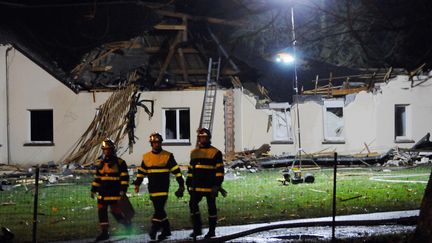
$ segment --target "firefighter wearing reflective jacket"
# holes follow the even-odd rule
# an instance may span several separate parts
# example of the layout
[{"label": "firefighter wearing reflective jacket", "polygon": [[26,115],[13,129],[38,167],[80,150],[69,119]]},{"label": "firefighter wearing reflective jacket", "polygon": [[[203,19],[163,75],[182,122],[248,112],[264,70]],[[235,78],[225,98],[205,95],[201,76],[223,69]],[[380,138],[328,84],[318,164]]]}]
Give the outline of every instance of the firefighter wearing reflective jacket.
[{"label": "firefighter wearing reflective jacket", "polygon": [[189,203],[191,218],[193,225],[193,231],[190,236],[195,238],[197,236],[202,234],[202,225],[199,208],[199,203],[203,197],[205,197],[208,205],[208,212],[209,230],[205,237],[207,239],[215,236],[215,231],[217,220],[216,198],[219,190],[221,190],[221,186],[224,179],[224,167],[222,159],[222,153],[217,149],[211,145],[211,134],[209,130],[204,128],[198,130],[197,138],[198,142],[198,148],[192,150],[186,183],[190,194],[190,199]]},{"label": "firefighter wearing reflective jacket", "polygon": [[150,152],[144,154],[141,165],[138,169],[137,180],[134,182],[135,186],[135,192],[138,192],[144,177],[147,176],[148,180],[148,189],[154,208],[154,213],[151,222],[151,227],[149,233],[151,240],[155,240],[158,232],[162,227],[162,232],[157,238],[161,241],[171,235],[170,226],[165,209],[165,205],[168,197],[169,184],[170,180],[169,179],[170,173],[173,173],[176,177],[179,187],[175,194],[178,198],[183,197],[184,189],[184,180],[178,165],[175,160],[173,154],[167,151],[163,150],[161,145],[163,140],[161,135],[158,133],[152,133],[149,141],[152,148]]},{"label": "firefighter wearing reflective jacket", "polygon": [[125,218],[119,205],[118,202],[126,193],[128,188],[129,178],[126,162],[120,158],[116,156],[115,146],[113,141],[109,139],[105,139],[102,143],[102,147],[103,155],[101,160],[97,164],[94,181],[92,182],[91,197],[94,198],[97,192],[98,217],[102,233],[96,238],[96,241],[105,240],[109,238],[108,227],[109,229],[108,216],[108,206],[110,206],[112,214],[117,221],[130,229],[131,224],[130,220]]}]

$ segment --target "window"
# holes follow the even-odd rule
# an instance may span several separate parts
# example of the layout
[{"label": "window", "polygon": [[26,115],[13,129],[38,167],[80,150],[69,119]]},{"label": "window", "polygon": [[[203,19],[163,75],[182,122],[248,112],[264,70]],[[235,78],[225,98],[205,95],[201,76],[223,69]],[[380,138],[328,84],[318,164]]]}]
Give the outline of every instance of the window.
[{"label": "window", "polygon": [[409,105],[395,105],[395,140],[398,141],[410,140],[409,118],[409,114],[410,108],[409,110]]},{"label": "window", "polygon": [[53,143],[53,110],[29,110],[30,116],[30,143]]},{"label": "window", "polygon": [[273,137],[272,144],[285,143],[293,143],[292,132],[291,116],[290,109],[290,104],[286,102],[284,103],[270,103],[268,108],[272,109],[271,121],[272,127]]},{"label": "window", "polygon": [[163,110],[163,130],[164,128],[163,134],[165,142],[171,142],[190,143],[190,113],[189,109],[181,108],[168,108]]},{"label": "window", "polygon": [[343,112],[344,100],[329,100],[324,102],[324,111],[323,109],[324,116],[324,141],[333,142],[344,142],[344,127]]},{"label": "window", "polygon": [[289,109],[274,109],[272,113],[272,121],[273,137],[273,141],[278,142],[292,142],[291,120],[291,116],[290,111]]}]

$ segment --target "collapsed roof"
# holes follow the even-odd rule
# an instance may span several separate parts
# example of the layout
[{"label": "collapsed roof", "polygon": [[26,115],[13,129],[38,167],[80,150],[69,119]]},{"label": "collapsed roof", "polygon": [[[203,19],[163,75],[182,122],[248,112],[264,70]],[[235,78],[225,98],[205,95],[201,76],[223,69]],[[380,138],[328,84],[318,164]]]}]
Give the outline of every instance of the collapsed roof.
[{"label": "collapsed roof", "polygon": [[203,86],[207,78],[207,66],[209,58],[221,58],[220,84],[230,86],[230,77],[239,73],[239,69],[218,42],[217,38],[211,31],[209,23],[230,25],[235,24],[218,19],[199,17],[174,12],[175,5],[163,5],[146,1],[119,2],[113,3],[108,1],[95,3],[82,1],[52,4],[42,1],[35,1],[30,4],[9,4],[1,9],[0,27],[4,43],[10,43],[74,91],[115,87],[128,81],[133,81],[143,89],[187,88],[193,86]]},{"label": "collapsed roof", "polygon": [[[251,87],[260,83],[269,90],[268,94],[274,101],[285,101],[293,95],[292,81],[293,69],[278,67],[273,63],[259,56],[251,56],[252,51],[241,46],[225,51],[224,44],[219,42],[218,38],[223,29],[236,28],[244,24],[238,20],[238,16],[226,16],[230,19],[208,17],[206,12],[198,12],[193,8],[188,8],[189,1],[170,1],[165,4],[158,1],[65,1],[59,2],[45,0],[13,1],[0,3],[0,42],[11,43],[18,49],[75,92],[84,90],[109,89],[130,81],[136,83],[141,89],[150,90],[181,89],[204,85],[207,78],[208,58],[222,58],[220,85],[231,86],[233,77],[237,76],[242,84],[251,83],[250,90],[262,90],[261,86]],[[313,80],[316,76],[345,76],[359,73],[359,71],[327,64],[304,58],[304,63],[299,64],[298,76],[305,90],[313,88]],[[210,4],[217,7],[221,17],[227,0]],[[264,97],[268,95],[264,91],[254,93]]]}]

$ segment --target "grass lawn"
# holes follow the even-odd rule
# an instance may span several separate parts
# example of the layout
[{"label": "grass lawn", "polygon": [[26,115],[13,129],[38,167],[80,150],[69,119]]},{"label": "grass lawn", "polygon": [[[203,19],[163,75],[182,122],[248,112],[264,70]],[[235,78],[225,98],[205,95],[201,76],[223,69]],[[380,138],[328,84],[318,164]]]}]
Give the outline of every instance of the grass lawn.
[{"label": "grass lawn", "polygon": [[[231,225],[326,216],[331,216],[333,170],[327,169],[315,172],[315,183],[282,186],[277,180],[281,178],[281,169],[268,169],[256,173],[242,172],[233,180],[224,181],[224,187],[228,192],[228,198],[218,197],[219,225]],[[337,180],[337,215],[386,211],[418,209],[427,183],[408,183],[404,181],[427,181],[432,167],[416,167],[416,168],[392,170],[391,172],[383,172],[377,168],[373,169],[363,168],[339,169]],[[38,241],[53,241],[74,239],[91,238],[95,237],[99,231],[98,227],[96,202],[90,198],[90,188],[91,178],[82,177],[71,185],[42,186],[39,191],[39,208]],[[16,242],[32,241],[33,196],[33,190],[26,191],[22,186],[10,191],[0,191],[0,226],[9,227],[16,235]],[[190,228],[188,205],[188,197],[187,193],[183,199],[176,199],[173,193],[177,186],[173,179],[169,201],[167,205],[168,214],[173,229],[183,229]],[[137,213],[134,219],[135,233],[143,233],[147,231],[153,210],[151,203],[147,195],[136,195],[130,186],[131,200]],[[113,234],[121,234],[123,229],[110,217]],[[204,200],[200,205],[204,224],[206,224],[206,204]]]}]

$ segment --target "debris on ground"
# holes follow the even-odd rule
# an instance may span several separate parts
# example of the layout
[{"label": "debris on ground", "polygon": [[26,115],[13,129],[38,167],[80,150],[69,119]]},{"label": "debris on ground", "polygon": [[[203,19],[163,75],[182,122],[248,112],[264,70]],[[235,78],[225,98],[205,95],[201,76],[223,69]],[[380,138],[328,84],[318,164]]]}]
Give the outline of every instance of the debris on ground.
[{"label": "debris on ground", "polygon": [[229,162],[229,167],[234,168],[239,168],[246,169],[253,173],[258,171],[257,170],[258,166],[259,168],[259,160],[262,158],[269,157],[268,153],[270,150],[270,145],[268,144],[263,144],[257,149],[241,151],[242,152],[236,152],[233,157],[232,161]]}]

